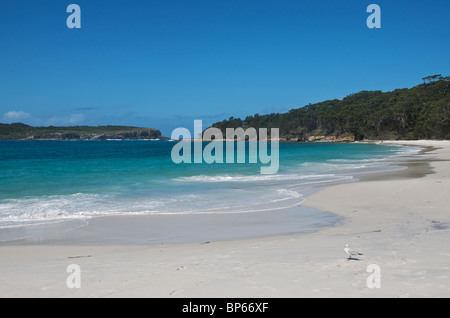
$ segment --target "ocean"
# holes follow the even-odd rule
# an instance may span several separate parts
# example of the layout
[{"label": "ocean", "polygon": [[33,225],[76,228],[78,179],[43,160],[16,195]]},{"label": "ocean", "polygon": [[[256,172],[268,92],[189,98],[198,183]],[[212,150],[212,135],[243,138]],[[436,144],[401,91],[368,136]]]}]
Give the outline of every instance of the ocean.
[{"label": "ocean", "polygon": [[[165,140],[106,140],[102,141],[0,141],[0,243],[17,238],[10,235],[12,229],[25,229],[37,226],[81,220],[88,222],[93,218],[118,215],[209,215],[220,214],[269,213],[297,206],[300,214],[305,196],[321,186],[346,182],[355,182],[359,174],[395,170],[405,168],[394,164],[400,158],[419,152],[420,148],[414,147],[360,143],[341,144],[337,143],[279,143],[279,171],[275,174],[260,175],[261,163],[174,163],[171,159],[171,150],[176,142]],[[305,215],[305,227],[322,221],[331,226],[337,219],[330,217],[324,218],[320,211],[314,214],[309,211]],[[209,143],[203,142],[203,148]]]}]

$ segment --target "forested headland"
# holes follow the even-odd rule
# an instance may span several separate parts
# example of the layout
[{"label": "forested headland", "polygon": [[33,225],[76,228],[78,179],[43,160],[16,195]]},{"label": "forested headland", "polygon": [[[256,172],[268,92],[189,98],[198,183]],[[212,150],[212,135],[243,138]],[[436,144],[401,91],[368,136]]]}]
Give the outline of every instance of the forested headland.
[{"label": "forested headland", "polygon": [[363,91],[349,95],[341,100],[339,99],[328,100],[293,109],[285,113],[275,113],[263,115],[256,114],[248,116],[243,119],[231,117],[229,119],[214,123],[212,127],[219,128],[225,136],[225,128],[279,128],[280,139],[288,141],[348,141],[370,139],[374,140],[399,139],[450,139],[450,76],[444,77],[438,74],[422,78],[423,83],[411,88],[403,88],[388,92],[376,91]]}]

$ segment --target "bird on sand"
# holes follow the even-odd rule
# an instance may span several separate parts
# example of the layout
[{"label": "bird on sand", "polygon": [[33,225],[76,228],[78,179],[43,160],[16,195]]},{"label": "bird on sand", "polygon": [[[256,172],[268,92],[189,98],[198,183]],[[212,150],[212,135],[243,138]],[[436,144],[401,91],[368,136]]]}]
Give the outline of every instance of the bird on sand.
[{"label": "bird on sand", "polygon": [[355,250],[354,250],[348,246],[348,245],[347,243],[344,249],[344,250],[348,255],[349,256],[348,259],[349,261],[352,257],[353,256],[359,255],[363,255],[363,254]]}]

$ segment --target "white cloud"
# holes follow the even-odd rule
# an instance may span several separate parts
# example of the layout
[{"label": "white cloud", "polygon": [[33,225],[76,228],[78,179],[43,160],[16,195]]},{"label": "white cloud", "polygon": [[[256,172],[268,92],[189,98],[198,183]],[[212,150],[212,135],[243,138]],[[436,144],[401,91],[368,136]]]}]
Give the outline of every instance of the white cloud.
[{"label": "white cloud", "polygon": [[8,111],[10,112],[6,112],[3,116],[3,121],[10,122],[16,122],[22,120],[31,118],[32,116],[28,113],[21,111]]}]

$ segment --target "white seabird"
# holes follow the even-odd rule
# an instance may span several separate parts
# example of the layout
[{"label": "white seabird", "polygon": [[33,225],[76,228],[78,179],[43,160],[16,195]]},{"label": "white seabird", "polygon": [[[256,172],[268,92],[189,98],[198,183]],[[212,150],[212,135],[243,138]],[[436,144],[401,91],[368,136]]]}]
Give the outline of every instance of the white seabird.
[{"label": "white seabird", "polygon": [[345,248],[344,249],[345,252],[349,255],[348,259],[351,259],[352,256],[359,255],[363,255],[363,254],[359,252],[352,249],[346,244]]}]

